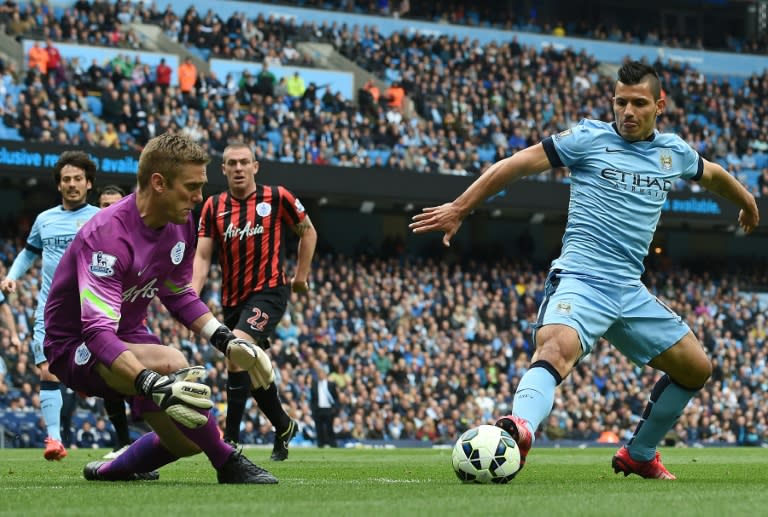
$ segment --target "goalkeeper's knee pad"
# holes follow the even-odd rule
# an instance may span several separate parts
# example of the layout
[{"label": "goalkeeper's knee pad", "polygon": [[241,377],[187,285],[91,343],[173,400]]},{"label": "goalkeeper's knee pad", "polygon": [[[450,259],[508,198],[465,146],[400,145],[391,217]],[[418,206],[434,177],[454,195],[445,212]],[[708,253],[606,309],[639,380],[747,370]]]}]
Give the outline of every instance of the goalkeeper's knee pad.
[{"label": "goalkeeper's knee pad", "polygon": [[274,382],[274,372],[270,358],[266,352],[260,348],[256,347],[256,362],[248,371],[251,379],[252,385],[254,389],[262,388],[266,388]]}]

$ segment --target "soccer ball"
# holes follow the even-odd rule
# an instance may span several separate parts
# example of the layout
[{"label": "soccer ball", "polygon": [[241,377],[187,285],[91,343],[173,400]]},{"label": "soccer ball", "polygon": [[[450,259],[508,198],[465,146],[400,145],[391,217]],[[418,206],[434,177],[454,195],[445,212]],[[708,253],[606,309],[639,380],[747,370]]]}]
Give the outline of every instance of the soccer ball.
[{"label": "soccer ball", "polygon": [[489,425],[480,425],[463,433],[454,446],[452,453],[452,466],[458,478],[462,481],[468,483],[496,483],[503,484],[512,480],[520,468],[520,451],[515,441],[508,432],[498,427]]}]

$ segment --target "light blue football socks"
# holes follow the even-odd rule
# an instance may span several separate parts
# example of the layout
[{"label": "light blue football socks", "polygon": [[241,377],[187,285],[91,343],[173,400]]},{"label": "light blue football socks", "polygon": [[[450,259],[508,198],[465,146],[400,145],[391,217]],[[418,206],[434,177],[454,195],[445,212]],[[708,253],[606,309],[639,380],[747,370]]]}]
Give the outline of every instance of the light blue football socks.
[{"label": "light blue football socks", "polygon": [[40,389],[40,403],[41,411],[46,427],[48,436],[60,442],[61,440],[61,410],[63,405],[63,401],[58,382],[48,381],[42,381]]},{"label": "light blue football socks", "polygon": [[530,424],[529,429],[533,442],[536,430],[541,422],[548,416],[553,407],[555,390],[559,382],[548,369],[537,365],[538,361],[524,374],[515,393],[512,414],[524,419]]}]

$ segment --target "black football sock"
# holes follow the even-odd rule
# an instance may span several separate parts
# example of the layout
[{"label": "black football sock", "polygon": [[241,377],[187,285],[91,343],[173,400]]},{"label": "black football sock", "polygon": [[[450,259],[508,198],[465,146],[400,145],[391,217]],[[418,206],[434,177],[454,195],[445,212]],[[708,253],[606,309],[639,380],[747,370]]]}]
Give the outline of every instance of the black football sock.
[{"label": "black football sock", "polygon": [[247,371],[242,371],[238,372],[229,372],[228,376],[227,391],[227,403],[226,426],[224,436],[225,439],[235,442],[239,441],[240,426],[244,413],[249,391],[251,387],[250,377]]},{"label": "black football sock", "polygon": [[251,393],[258,404],[261,410],[273,425],[279,435],[289,426],[291,419],[284,410],[277,389],[276,385],[273,381],[266,389],[262,388],[253,389]]},{"label": "black football sock", "polygon": [[115,430],[117,440],[115,446],[116,450],[130,444],[130,440],[128,422],[125,407],[125,402],[121,399],[105,399],[104,404],[107,415]]}]

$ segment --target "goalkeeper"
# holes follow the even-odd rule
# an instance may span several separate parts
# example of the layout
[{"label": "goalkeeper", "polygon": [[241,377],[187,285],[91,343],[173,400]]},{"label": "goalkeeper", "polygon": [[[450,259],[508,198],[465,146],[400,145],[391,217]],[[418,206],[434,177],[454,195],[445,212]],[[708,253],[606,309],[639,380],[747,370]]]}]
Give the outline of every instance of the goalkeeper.
[{"label": "goalkeeper", "polygon": [[277,479],[224,442],[210,410],[212,403],[208,386],[197,381],[205,374],[203,367],[190,367],[180,350],[162,345],[145,324],[148,306],[157,297],[174,318],[209,341],[245,370],[252,367],[259,358],[260,349],[235,337],[226,327],[220,325],[190,286],[197,229],[190,212],[201,200],[209,158],[203,149],[188,138],[166,133],[149,141],[139,158],[137,191],[124,201],[101,211],[81,228],[62,258],[55,273],[45,311],[46,336],[43,348],[51,371],[73,390],[106,398],[132,396],[132,407],[154,430],[133,443],[125,453],[110,462],[95,461],[84,466],[85,479],[106,481],[158,479],[157,469],[182,457],[204,452],[217,472],[218,483],[276,484]]}]

